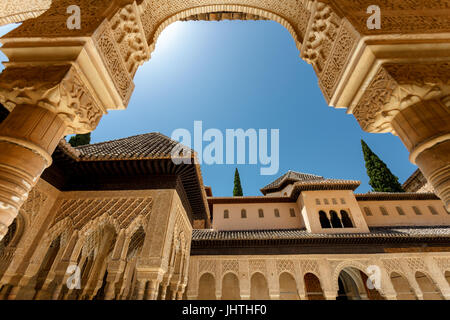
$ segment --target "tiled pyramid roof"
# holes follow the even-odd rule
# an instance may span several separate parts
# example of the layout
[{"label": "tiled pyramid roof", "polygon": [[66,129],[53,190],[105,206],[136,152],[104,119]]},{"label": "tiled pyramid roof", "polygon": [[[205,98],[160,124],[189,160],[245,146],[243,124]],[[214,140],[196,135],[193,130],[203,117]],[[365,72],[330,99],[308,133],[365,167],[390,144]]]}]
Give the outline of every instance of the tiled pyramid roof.
[{"label": "tiled pyramid roof", "polygon": [[145,159],[166,159],[171,157],[171,151],[179,143],[160,133],[153,132],[129,137],[116,140],[81,146],[74,148],[80,152],[80,158],[86,160],[84,159],[96,160],[100,159],[107,160],[122,160]]},{"label": "tiled pyramid roof", "polygon": [[321,189],[325,186],[342,185],[349,185],[356,188],[361,182],[352,180],[330,179],[326,178],[317,175],[293,171],[289,171],[283,175],[261,189],[259,190],[265,195],[268,193],[275,192],[280,190],[290,183],[294,183],[297,188],[307,190],[316,187]]}]

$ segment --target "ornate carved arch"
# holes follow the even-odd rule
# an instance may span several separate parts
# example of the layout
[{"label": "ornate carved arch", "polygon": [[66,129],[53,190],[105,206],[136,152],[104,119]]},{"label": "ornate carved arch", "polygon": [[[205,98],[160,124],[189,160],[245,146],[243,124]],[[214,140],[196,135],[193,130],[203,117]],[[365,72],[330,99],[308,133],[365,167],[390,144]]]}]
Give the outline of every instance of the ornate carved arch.
[{"label": "ornate carved arch", "polygon": [[337,291],[339,290],[338,283],[339,276],[342,270],[349,267],[357,269],[361,271],[362,272],[366,273],[366,271],[365,271],[367,267],[364,263],[358,261],[352,260],[353,261],[348,260],[346,261],[340,262],[334,269],[332,276],[332,283],[333,289]]},{"label": "ornate carved arch", "polygon": [[[149,42],[150,51],[154,51],[158,39],[163,30],[168,26],[173,23],[194,15],[216,12],[236,12],[257,15],[264,18],[277,22],[287,29],[293,38],[299,51],[302,45],[301,40],[303,36],[296,30],[294,28],[291,23],[281,16],[277,14],[260,8],[243,5],[229,4],[223,4],[219,5],[208,5],[191,8],[179,12],[171,16],[158,26],[154,34]],[[304,21],[305,29],[308,21]],[[145,17],[143,17],[144,21]]]}]

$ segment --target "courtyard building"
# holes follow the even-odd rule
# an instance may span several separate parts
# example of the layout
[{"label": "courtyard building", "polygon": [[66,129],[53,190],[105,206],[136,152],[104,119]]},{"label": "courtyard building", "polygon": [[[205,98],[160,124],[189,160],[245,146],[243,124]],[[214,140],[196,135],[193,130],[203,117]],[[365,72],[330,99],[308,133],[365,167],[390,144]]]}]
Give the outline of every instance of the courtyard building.
[{"label": "courtyard building", "polygon": [[[0,246],[0,299],[315,299],[450,299],[450,215],[439,198],[434,193],[354,193],[360,182],[352,180],[328,179],[318,175],[289,171],[261,189],[263,196],[214,197],[212,189],[204,185],[199,165],[194,163],[174,165],[170,157],[171,150],[178,143],[159,133],[150,133],[122,139],[73,148],[64,140],[60,141],[53,155],[53,161],[31,192]],[[70,286],[73,276],[79,274],[79,286]]]},{"label": "courtyard building", "polygon": [[[95,0],[1,0],[0,5],[0,25],[22,23],[0,39],[8,61],[0,75],[0,102],[9,112],[0,127],[0,299],[450,299],[450,224],[450,0],[384,0],[377,6],[366,0]],[[175,21],[267,20],[276,21],[288,30],[303,60],[312,65],[326,103],[355,117],[364,132],[393,134],[401,140],[410,154],[409,160],[421,170],[404,184],[412,192],[355,194],[359,181],[330,179],[314,174],[289,171],[261,190],[263,197],[213,197],[213,190],[204,186],[200,167],[195,164],[174,164],[169,157],[175,143],[158,132],[74,148],[65,143],[64,136],[92,132],[109,110],[126,110],[135,87],[134,78],[139,67],[151,58],[159,36],[166,27]]]}]

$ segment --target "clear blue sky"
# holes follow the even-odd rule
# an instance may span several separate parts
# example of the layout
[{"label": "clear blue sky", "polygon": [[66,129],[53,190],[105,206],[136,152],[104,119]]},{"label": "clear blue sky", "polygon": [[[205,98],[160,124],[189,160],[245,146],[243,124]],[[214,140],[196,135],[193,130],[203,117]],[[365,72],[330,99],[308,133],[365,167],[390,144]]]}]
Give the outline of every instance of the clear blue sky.
[{"label": "clear blue sky", "polygon": [[[225,21],[220,22],[178,22],[171,25],[163,32],[150,61],[140,68],[135,78],[136,88],[126,111],[112,111],[102,119],[98,127],[92,134],[92,143],[115,139],[150,132],[158,132],[170,136],[173,130],[184,127],[192,132],[194,120],[203,120],[203,129],[216,128],[225,133],[225,129],[250,128],[280,129],[280,170],[276,176],[260,176],[260,165],[238,165],[244,195],[260,195],[259,189],[288,170],[293,170],[321,175],[330,178],[356,179],[363,182],[356,192],[370,191],[359,139],[364,139],[402,182],[416,169],[409,161],[407,150],[398,138],[390,134],[370,134],[362,131],[354,117],[327,105],[317,83],[317,78],[312,67],[299,58],[299,53],[289,32],[276,22],[266,21]],[[232,196],[235,165],[202,165],[204,183],[212,187],[215,196]],[[11,27],[0,27],[0,34],[6,33]]]}]

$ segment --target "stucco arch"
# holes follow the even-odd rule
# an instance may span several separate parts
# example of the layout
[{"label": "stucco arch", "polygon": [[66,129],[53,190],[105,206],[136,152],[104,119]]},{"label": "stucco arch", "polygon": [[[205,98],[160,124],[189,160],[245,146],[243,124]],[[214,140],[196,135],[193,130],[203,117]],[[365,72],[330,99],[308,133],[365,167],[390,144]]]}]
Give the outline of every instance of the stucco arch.
[{"label": "stucco arch", "polygon": [[344,261],[340,263],[335,267],[332,277],[332,281],[333,289],[337,292],[339,288],[338,287],[338,279],[341,272],[342,271],[347,268],[354,268],[366,273],[366,265],[360,262],[356,261]]},{"label": "stucco arch", "polygon": [[[443,293],[441,288],[435,280],[431,274],[431,273],[425,270],[418,270],[414,272],[414,276],[419,287],[423,294],[424,301],[425,300],[436,300],[443,299],[444,293]],[[421,275],[420,274],[424,275],[424,279],[422,276],[421,280],[417,277]],[[430,285],[433,290],[432,292],[428,290],[430,289]]]},{"label": "stucco arch", "polygon": [[239,277],[237,273],[233,271],[227,271],[223,276],[221,280],[222,284],[221,283],[222,295],[222,299],[227,300],[240,300],[240,285]]},{"label": "stucco arch", "polygon": [[210,300],[215,300],[216,280],[214,276],[211,272],[204,272],[199,276],[198,289],[198,297],[199,299]]},{"label": "stucco arch", "polygon": [[298,286],[298,282],[296,278],[291,272],[287,271],[279,272],[278,279],[280,291],[280,299],[283,300],[299,300]]},{"label": "stucco arch", "polygon": [[[275,13],[259,8],[246,5],[232,4],[220,4],[218,5],[208,5],[191,8],[179,12],[171,16],[158,26],[154,34],[151,38],[148,44],[151,51],[154,51],[157,41],[163,30],[171,24],[193,15],[205,13],[221,12],[225,11],[230,12],[237,12],[257,15],[270,20],[277,22],[287,29],[294,40],[299,51],[300,51],[302,43],[301,42],[302,36],[294,28],[291,23],[281,16]],[[305,25],[309,22],[308,21],[304,21]]]},{"label": "stucco arch", "polygon": [[250,299],[253,300],[268,300],[270,299],[269,290],[269,282],[267,277],[262,273],[258,271],[256,271],[251,275],[250,280]]},{"label": "stucco arch", "polygon": [[418,298],[416,293],[412,286],[411,285],[410,279],[403,274],[403,273],[395,271],[391,271],[389,275],[389,278],[397,295],[397,299],[400,300],[415,300]]}]

